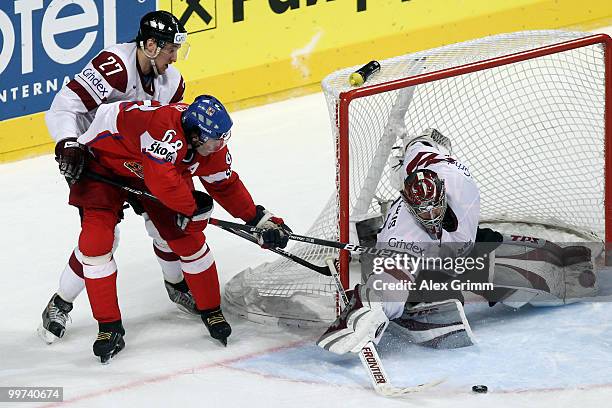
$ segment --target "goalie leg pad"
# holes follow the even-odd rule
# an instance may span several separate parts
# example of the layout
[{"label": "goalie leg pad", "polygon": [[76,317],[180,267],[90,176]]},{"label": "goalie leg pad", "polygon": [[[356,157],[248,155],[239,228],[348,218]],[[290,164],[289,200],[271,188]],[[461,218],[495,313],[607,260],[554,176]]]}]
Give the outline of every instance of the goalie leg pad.
[{"label": "goalie leg pad", "polygon": [[514,307],[528,302],[534,305],[548,306],[572,303],[584,298],[594,296],[598,293],[599,286],[594,272],[590,249],[582,246],[572,246],[564,248],[552,245],[541,248],[533,248],[516,245],[509,245],[503,244],[495,252],[495,258],[494,275],[492,281],[496,287],[502,287],[519,290],[516,295],[520,295],[520,299],[505,299],[514,303]]},{"label": "goalie leg pad", "polygon": [[349,352],[358,353],[368,342],[373,341],[377,343],[388,325],[389,321],[382,308],[382,303],[375,292],[366,286],[361,285],[357,285],[349,303],[342,312],[338,318],[317,341],[316,344],[320,347],[337,354],[344,354]]},{"label": "goalie leg pad", "polygon": [[415,306],[406,305],[405,311],[401,317],[392,321],[394,330],[398,331],[411,342],[436,349],[451,349],[472,346],[476,341],[467,319],[461,302],[455,299],[443,301],[430,303],[422,303]]}]

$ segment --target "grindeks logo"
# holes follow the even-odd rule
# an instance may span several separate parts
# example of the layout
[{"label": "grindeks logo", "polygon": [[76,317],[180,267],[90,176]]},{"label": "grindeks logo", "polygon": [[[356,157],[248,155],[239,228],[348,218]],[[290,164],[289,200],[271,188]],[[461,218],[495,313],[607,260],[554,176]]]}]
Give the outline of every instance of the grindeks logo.
[{"label": "grindeks logo", "polygon": [[105,98],[109,91],[104,85],[102,81],[91,68],[86,68],[80,75],[81,79],[82,78],[93,86],[93,88],[101,99]]}]

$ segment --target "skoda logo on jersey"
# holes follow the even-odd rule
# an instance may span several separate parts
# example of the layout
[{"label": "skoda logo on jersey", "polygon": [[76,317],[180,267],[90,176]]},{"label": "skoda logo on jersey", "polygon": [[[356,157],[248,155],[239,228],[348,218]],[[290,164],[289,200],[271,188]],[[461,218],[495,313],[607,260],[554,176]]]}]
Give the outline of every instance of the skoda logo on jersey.
[{"label": "skoda logo on jersey", "polygon": [[[88,75],[80,70],[103,48],[119,42],[125,42],[132,39],[141,16],[155,9],[156,1],[80,0],[63,1],[57,0],[19,0],[9,1],[0,1],[0,96],[0,121],[43,111],[48,109],[56,93],[78,73]],[[104,93],[95,83],[97,93]]]},{"label": "skoda logo on jersey", "polygon": [[177,153],[183,146],[183,142],[179,140],[172,142],[172,137],[177,133],[173,130],[168,130],[165,134],[161,141],[153,138],[148,132],[144,132],[141,136],[141,142],[142,152],[149,158],[157,162],[169,162],[174,163],[177,157]]},{"label": "skoda logo on jersey", "polygon": [[161,144],[156,142],[151,145],[147,150],[147,152],[149,152],[154,156],[160,157],[164,159],[166,161],[171,161],[172,159],[172,153],[174,153],[175,152],[170,152],[167,148],[162,146]]}]

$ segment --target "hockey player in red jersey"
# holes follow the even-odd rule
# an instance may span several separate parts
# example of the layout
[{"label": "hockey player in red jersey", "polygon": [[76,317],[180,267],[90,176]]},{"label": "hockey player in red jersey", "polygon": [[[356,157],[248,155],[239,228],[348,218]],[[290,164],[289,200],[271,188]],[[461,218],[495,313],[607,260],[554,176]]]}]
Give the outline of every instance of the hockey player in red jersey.
[{"label": "hockey player in red jersey", "polygon": [[[83,170],[88,153],[84,146],[76,142],[77,138],[87,130],[100,106],[117,101],[140,100],[156,100],[164,104],[182,101],[185,86],[181,74],[171,64],[177,60],[179,49],[186,47],[186,30],[176,17],[165,11],[153,11],[142,17],[138,34],[134,42],[113,45],[103,50],[80,71],[56,96],[46,116],[47,127],[56,144],[55,153],[62,174],[71,182],[75,181]],[[72,304],[84,288],[82,255],[76,247],[60,277],[58,289],[43,311],[39,333],[46,342],[51,343],[64,335]],[[159,236],[147,214],[143,213],[146,228],[153,239],[154,252],[162,269],[166,289],[171,300],[182,310],[195,314],[195,302],[184,281],[178,257]],[[135,212],[142,212],[135,207]]]},{"label": "hockey player in red jersey", "polygon": [[[226,145],[231,133],[232,121],[222,103],[212,96],[205,95],[197,98],[191,105],[174,104],[163,106],[151,101],[114,103],[101,106],[89,130],[78,138],[78,142],[88,147],[94,156],[87,166],[88,171],[111,178],[134,188],[146,189],[156,196],[160,203],[142,198],[141,203],[160,235],[180,258],[180,264],[187,285],[193,294],[198,312],[212,337],[226,344],[231,329],[220,310],[220,293],[215,262],[203,232],[213,208],[213,198],[232,215],[266,231],[258,239],[263,247],[286,247],[290,230],[283,221],[260,206],[255,205],[249,193],[238,176],[231,168],[231,156]],[[82,214],[82,226],[78,248],[82,254],[84,278],[94,317],[99,322],[99,333],[93,347],[94,353],[105,362],[124,347],[124,331],[118,305],[115,285],[117,270],[112,251],[115,226],[119,220],[118,215],[127,196],[126,192],[118,187],[86,177],[70,186],[70,204],[78,207]],[[192,176],[199,176],[210,195],[194,190]]]}]

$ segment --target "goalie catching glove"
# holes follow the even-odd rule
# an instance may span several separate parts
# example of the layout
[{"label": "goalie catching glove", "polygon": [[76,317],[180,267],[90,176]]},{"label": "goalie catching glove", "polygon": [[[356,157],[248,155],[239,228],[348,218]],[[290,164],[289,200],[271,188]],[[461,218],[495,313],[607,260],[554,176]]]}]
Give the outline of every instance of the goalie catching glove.
[{"label": "goalie catching glove", "polygon": [[176,219],[176,223],[179,228],[185,232],[188,233],[203,231],[207,225],[213,209],[213,200],[207,193],[195,190],[192,193],[197,205],[197,209],[191,217],[186,216],[182,214],[177,214]]},{"label": "goalie catching glove", "polygon": [[284,223],[283,219],[276,216],[260,205],[256,205],[256,216],[245,224],[266,230],[259,234],[253,234],[262,248],[286,248],[292,230]]},{"label": "goalie catching glove", "polygon": [[76,138],[71,137],[58,141],[55,147],[55,159],[58,163],[60,173],[65,177],[69,184],[73,184],[78,181],[85,167],[89,152],[86,146],[78,142]]}]

